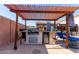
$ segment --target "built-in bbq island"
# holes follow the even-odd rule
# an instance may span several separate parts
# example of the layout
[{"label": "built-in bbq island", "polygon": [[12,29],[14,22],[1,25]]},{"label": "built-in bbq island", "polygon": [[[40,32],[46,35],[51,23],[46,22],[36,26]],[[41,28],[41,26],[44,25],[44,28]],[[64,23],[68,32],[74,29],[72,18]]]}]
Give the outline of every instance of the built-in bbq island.
[{"label": "built-in bbq island", "polygon": [[[51,36],[51,32],[45,31],[34,31],[30,32],[32,31],[27,31],[26,34],[26,44],[46,44],[50,43]],[[52,35],[52,37],[53,37],[53,36]]]},{"label": "built-in bbq island", "polygon": [[27,38],[26,36],[26,44],[42,44],[42,32],[35,31],[29,32],[31,31],[27,31],[26,34]]}]

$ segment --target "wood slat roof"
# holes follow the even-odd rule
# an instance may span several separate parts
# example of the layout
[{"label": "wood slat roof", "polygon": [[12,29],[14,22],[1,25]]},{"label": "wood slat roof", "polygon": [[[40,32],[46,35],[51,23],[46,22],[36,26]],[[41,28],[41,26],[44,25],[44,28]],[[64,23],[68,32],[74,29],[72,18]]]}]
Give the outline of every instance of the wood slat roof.
[{"label": "wood slat roof", "polygon": [[64,16],[69,13],[73,13],[75,10],[79,8],[78,6],[73,6],[75,7],[71,6],[45,6],[37,5],[33,5],[19,4],[6,4],[5,6],[9,8],[10,10],[11,11],[19,14],[19,17],[20,15],[23,19],[34,20],[56,20],[62,17],[63,16]]}]

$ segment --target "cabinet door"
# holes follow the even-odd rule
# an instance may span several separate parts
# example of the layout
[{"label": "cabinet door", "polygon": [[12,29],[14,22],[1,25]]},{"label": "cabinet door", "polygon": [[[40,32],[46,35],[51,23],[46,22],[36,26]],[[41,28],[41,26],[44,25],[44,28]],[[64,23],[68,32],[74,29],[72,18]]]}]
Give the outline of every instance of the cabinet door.
[{"label": "cabinet door", "polygon": [[48,36],[49,35],[44,35],[44,43],[48,43],[48,38],[49,40]]},{"label": "cabinet door", "polygon": [[43,32],[43,43],[45,44],[49,43],[49,32]]},{"label": "cabinet door", "polygon": [[31,36],[33,37],[29,37],[29,43],[37,43],[38,41],[38,40],[37,36]]}]

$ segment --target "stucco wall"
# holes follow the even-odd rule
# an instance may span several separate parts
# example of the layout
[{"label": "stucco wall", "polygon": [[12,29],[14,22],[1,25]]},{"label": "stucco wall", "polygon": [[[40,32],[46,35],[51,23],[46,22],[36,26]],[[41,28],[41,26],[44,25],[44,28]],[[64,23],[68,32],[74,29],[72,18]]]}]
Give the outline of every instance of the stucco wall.
[{"label": "stucco wall", "polygon": [[[0,45],[3,45],[8,44],[14,41],[15,37],[15,22],[5,17],[1,16],[0,17]],[[25,26],[20,24],[20,28],[25,28],[23,27]],[[11,26],[11,34],[10,32],[10,28]],[[11,24],[12,25],[10,25],[10,24]]]},{"label": "stucco wall", "polygon": [[79,15],[78,15],[74,17],[75,21],[75,25],[76,23],[78,26],[78,34],[77,35],[79,36]]},{"label": "stucco wall", "polygon": [[[75,16],[74,17],[74,21],[76,25],[77,23],[78,27],[78,30],[77,35],[79,36],[79,15]],[[62,21],[58,22],[61,24],[66,24],[66,21]],[[76,32],[73,34],[76,35]],[[59,21],[59,20],[58,19],[58,21]]]}]

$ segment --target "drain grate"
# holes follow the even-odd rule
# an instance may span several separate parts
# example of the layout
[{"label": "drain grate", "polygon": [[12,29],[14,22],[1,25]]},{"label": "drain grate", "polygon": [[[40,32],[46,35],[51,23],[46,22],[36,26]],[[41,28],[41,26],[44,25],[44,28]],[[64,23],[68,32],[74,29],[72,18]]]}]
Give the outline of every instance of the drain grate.
[{"label": "drain grate", "polygon": [[33,49],[32,53],[35,54],[40,54],[41,52],[41,51],[37,49]]}]

